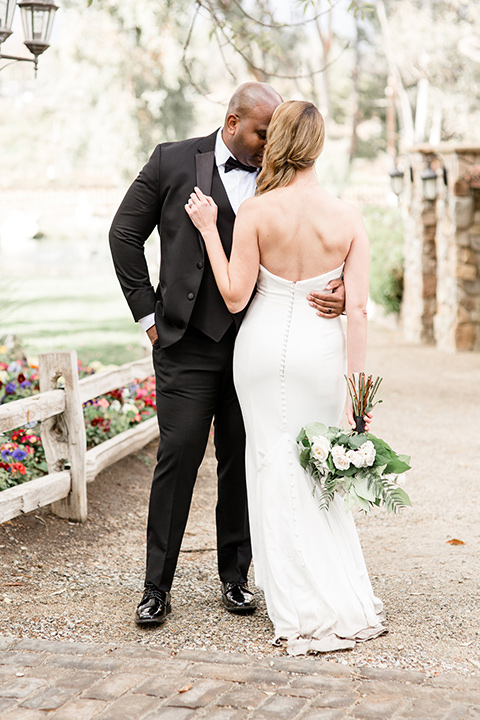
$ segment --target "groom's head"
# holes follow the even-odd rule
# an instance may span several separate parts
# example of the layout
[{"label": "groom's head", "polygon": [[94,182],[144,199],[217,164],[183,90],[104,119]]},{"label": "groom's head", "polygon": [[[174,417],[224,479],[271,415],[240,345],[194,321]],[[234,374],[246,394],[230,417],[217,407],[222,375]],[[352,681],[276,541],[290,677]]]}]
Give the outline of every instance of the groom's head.
[{"label": "groom's head", "polygon": [[281,96],[269,85],[265,83],[249,82],[238,87],[229,102],[222,134],[223,140],[232,154],[242,163],[259,168],[262,163],[267,128],[275,108],[282,102]]}]

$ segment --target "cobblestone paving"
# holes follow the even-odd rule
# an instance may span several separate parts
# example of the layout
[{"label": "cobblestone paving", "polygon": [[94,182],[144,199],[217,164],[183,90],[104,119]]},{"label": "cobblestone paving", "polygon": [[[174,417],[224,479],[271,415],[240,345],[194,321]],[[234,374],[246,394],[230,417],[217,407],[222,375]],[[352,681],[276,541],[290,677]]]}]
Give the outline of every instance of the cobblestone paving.
[{"label": "cobblestone paving", "polygon": [[285,658],[248,658],[243,654],[219,653],[197,650],[181,650],[177,652],[161,649],[15,638],[0,636],[0,717],[4,720],[42,720],[48,717],[57,720],[191,720],[206,718],[213,720],[338,720],[349,718],[363,720],[465,720],[480,719],[480,682],[478,678],[447,674],[432,678],[422,672],[413,670],[392,670],[364,667],[356,670],[342,664],[320,658],[293,659]]}]

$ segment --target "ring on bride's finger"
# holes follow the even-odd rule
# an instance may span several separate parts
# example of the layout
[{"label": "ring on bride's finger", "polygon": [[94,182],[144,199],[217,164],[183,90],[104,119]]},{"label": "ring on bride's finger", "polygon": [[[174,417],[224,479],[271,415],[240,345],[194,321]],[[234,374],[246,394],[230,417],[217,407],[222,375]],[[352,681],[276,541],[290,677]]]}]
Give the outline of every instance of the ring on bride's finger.
[{"label": "ring on bride's finger", "polygon": [[332,309],[330,308],[328,308],[328,311],[327,311],[329,315],[332,311]]}]

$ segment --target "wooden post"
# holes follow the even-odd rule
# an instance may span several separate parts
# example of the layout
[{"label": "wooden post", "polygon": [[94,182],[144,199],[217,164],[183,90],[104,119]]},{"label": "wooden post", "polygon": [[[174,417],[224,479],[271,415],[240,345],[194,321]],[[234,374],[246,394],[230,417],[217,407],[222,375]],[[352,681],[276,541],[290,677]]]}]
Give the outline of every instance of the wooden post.
[{"label": "wooden post", "polygon": [[52,509],[55,514],[76,521],[84,522],[87,516],[86,471],[86,438],[83,413],[79,390],[77,356],[75,351],[39,354],[40,391],[45,392],[57,388],[59,378],[63,379],[65,395],[65,412],[43,421],[41,427],[41,435],[49,471],[50,473],[61,472],[69,467],[71,476],[71,490],[67,497],[52,504]]}]

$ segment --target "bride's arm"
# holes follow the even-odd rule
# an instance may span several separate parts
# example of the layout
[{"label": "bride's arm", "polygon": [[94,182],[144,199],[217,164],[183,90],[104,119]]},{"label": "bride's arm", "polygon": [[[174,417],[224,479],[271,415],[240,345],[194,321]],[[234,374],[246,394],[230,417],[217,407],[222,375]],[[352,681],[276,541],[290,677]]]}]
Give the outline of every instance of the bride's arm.
[{"label": "bride's arm", "polygon": [[203,237],[218,288],[230,312],[235,313],[244,309],[250,299],[257,279],[260,260],[257,237],[255,199],[248,199],[239,208],[234,227],[232,250],[229,262],[225,254],[216,226],[217,208],[212,198],[204,195],[201,190],[195,187],[195,192],[191,194],[189,203],[185,207],[187,213]]},{"label": "bride's arm", "polygon": [[[345,308],[347,319],[347,368],[348,375],[365,371],[367,331],[368,272],[369,274],[369,246],[367,233],[361,216],[358,210],[354,208],[354,229],[352,242],[345,262],[344,277],[346,301]],[[354,428],[353,415],[350,402],[347,402],[347,416],[350,423]]]}]

